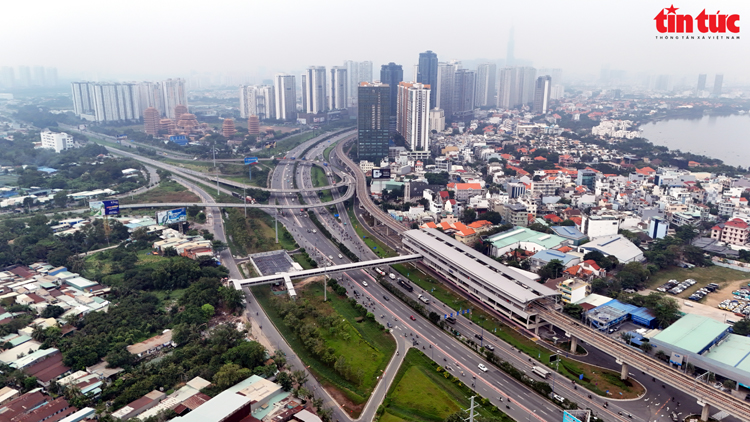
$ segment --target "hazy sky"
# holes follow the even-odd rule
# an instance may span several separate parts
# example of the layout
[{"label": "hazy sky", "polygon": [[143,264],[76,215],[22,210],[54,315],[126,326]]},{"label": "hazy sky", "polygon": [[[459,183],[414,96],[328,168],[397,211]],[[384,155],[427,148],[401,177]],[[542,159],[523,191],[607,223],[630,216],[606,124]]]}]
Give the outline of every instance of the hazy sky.
[{"label": "hazy sky", "polygon": [[61,77],[79,76],[81,71],[95,73],[104,78],[143,78],[155,76],[188,76],[190,72],[244,72],[259,77],[277,72],[298,72],[310,65],[339,65],[345,60],[373,60],[377,74],[380,65],[392,61],[404,66],[405,79],[409,79],[419,52],[433,49],[441,60],[504,59],[511,25],[515,28],[515,57],[532,61],[535,67],[560,67],[568,74],[581,73],[597,75],[602,65],[629,71],[674,74],[725,73],[725,82],[750,81],[750,1],[679,0],[674,6],[694,17],[709,5],[708,13],[740,14],[741,40],[656,40],[654,16],[671,3],[650,0],[578,1],[562,0],[510,1],[452,0],[304,1],[296,0],[238,1],[216,0],[146,1],[36,0],[3,1],[3,22],[0,26],[0,66],[36,65],[57,66]]}]

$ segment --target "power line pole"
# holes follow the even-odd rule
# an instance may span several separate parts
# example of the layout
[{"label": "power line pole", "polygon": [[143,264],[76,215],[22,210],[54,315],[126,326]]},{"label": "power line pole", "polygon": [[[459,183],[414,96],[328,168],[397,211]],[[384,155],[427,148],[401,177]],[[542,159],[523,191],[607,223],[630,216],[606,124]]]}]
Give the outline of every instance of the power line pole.
[{"label": "power line pole", "polygon": [[476,416],[475,409],[479,407],[479,406],[474,403],[474,400],[476,396],[472,396],[470,399],[470,408],[466,410],[465,411],[469,414],[468,418],[464,419],[467,422],[474,422],[475,414]]}]

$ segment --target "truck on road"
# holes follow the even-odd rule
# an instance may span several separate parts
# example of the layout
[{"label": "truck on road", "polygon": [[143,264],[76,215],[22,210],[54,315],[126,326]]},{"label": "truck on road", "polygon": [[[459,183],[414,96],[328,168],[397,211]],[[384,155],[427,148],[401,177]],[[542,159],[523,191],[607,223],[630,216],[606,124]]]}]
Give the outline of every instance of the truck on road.
[{"label": "truck on road", "polygon": [[430,303],[430,299],[420,294],[418,297],[419,300],[426,304],[428,304]]}]

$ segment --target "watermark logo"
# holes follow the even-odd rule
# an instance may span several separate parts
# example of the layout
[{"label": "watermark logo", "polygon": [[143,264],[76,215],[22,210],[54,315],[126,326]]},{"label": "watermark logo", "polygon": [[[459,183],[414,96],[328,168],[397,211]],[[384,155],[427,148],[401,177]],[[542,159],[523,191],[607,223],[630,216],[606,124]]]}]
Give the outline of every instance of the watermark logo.
[{"label": "watermark logo", "polygon": [[679,8],[670,5],[670,7],[662,9],[654,19],[657,31],[661,34],[686,34],[683,36],[657,36],[657,39],[739,39],[740,26],[739,28],[740,14],[728,14],[718,11],[714,14],[708,14],[704,8],[698,15],[694,17],[690,14],[678,13]]}]

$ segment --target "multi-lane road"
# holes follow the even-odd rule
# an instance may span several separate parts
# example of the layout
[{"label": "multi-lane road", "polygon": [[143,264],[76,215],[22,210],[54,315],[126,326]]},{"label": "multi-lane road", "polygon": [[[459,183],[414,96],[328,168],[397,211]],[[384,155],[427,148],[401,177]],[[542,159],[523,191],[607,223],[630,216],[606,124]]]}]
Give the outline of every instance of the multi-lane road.
[{"label": "multi-lane road", "polygon": [[[560,421],[561,415],[559,408],[490,365],[480,356],[466,347],[447,333],[417,315],[403,303],[391,296],[368,271],[356,271],[339,277],[350,292],[356,289],[361,296],[357,299],[376,314],[383,323],[391,323],[400,355],[395,356],[359,419],[371,420],[398,368],[407,347],[424,348],[424,352],[441,365],[450,366],[452,371],[468,385],[472,385],[478,394],[486,397],[516,420],[532,420]],[[294,178],[308,205],[295,204],[296,194],[276,194],[280,204],[290,208],[278,213],[279,222],[285,225],[298,243],[303,247],[322,265],[349,262],[345,257],[339,258],[339,251],[320,233],[306,215],[295,208],[310,208],[319,202],[317,194],[309,192],[312,187],[309,166],[298,166],[294,175],[294,161],[286,161],[277,166],[272,177],[271,188],[277,192],[286,191],[292,188]],[[646,403],[640,401],[617,403],[610,401],[608,410],[601,407],[604,399],[594,396],[591,400],[583,389],[577,389],[567,382],[557,382],[556,393],[593,409],[606,420],[653,420],[644,410]],[[375,255],[363,244],[354,231],[343,206],[339,204],[337,209],[341,219],[335,219],[324,209],[316,210],[321,222],[327,226],[330,233],[363,259],[375,259]],[[272,343],[287,353],[290,362],[298,368],[304,367],[247,292],[250,296],[247,314],[256,320],[256,327],[264,326],[263,333]],[[200,195],[203,202],[210,205],[208,215],[218,239],[226,241],[221,220],[221,212],[211,197],[193,182],[182,168],[171,169]],[[496,339],[491,339],[499,355],[533,377],[529,358]],[[669,396],[663,392],[650,392],[649,396],[641,398],[660,410],[667,408]],[[230,270],[230,278],[242,278],[229,251],[222,251],[221,260]],[[457,329],[469,338],[479,331],[467,319],[459,318]],[[308,385],[331,405],[336,404],[312,377]],[[308,150],[306,159],[320,157],[323,150],[332,142],[325,142]],[[339,147],[331,153],[331,163],[348,162]],[[299,154],[317,140],[313,139],[292,150],[288,154]],[[334,418],[341,421],[349,419],[345,411],[336,406]],[[433,300],[429,307],[440,314],[445,310],[440,303]],[[343,170],[332,165],[326,168],[345,177]],[[617,414],[618,410],[636,415],[633,419]],[[486,373],[477,368],[481,362],[491,369]],[[366,208],[371,201],[361,201]],[[335,198],[339,194],[335,189],[332,192]],[[383,212],[374,208],[370,213]],[[415,288],[414,296],[422,292]],[[412,342],[419,336],[418,345]],[[492,336],[485,332],[485,340]],[[342,136],[334,141],[347,138]]]}]

